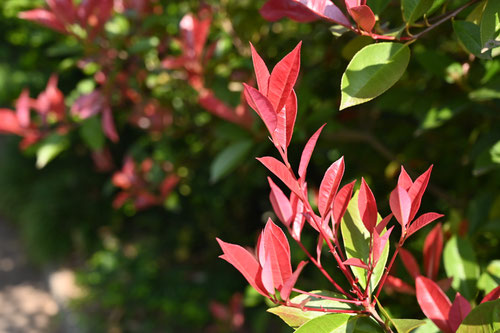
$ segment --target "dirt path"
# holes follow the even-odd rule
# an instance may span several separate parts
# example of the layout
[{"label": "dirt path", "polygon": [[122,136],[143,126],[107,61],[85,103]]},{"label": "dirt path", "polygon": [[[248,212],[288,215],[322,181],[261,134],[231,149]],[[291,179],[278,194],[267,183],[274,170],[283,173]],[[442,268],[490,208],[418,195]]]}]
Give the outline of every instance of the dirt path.
[{"label": "dirt path", "polygon": [[59,331],[56,326],[57,320],[56,316],[59,311],[56,303],[50,295],[47,290],[42,273],[29,265],[18,236],[11,226],[0,218],[0,333],[54,333]]}]

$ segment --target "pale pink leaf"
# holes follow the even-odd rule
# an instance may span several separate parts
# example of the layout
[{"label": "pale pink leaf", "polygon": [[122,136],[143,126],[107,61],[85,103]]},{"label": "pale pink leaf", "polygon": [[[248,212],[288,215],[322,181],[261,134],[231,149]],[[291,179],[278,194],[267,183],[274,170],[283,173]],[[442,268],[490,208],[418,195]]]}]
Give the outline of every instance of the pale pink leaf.
[{"label": "pale pink leaf", "polygon": [[401,166],[401,171],[398,180],[398,185],[407,191],[408,191],[413,184],[413,182],[409,175],[407,173],[403,166]]},{"label": "pale pink leaf", "polygon": [[411,210],[412,204],[410,197],[406,191],[401,187],[398,184],[392,192],[390,196],[390,204],[391,210],[397,220],[401,225],[403,230],[406,230]]},{"label": "pale pink leaf", "polygon": [[19,13],[18,16],[19,18],[35,22],[39,24],[44,26],[62,33],[66,33],[67,32],[65,27],[56,17],[52,12],[42,9],[32,9],[34,10],[24,11]]},{"label": "pale pink leaf", "polygon": [[30,126],[30,102],[29,91],[28,89],[24,89],[19,97],[16,102],[16,115],[18,119],[19,123],[20,126],[25,128]]},{"label": "pale pink leaf", "polygon": [[290,224],[293,218],[293,214],[292,207],[289,200],[278,186],[274,183],[270,177],[268,177],[268,181],[271,189],[270,196],[270,200],[274,210],[277,216],[280,220],[285,226],[290,227]]}]

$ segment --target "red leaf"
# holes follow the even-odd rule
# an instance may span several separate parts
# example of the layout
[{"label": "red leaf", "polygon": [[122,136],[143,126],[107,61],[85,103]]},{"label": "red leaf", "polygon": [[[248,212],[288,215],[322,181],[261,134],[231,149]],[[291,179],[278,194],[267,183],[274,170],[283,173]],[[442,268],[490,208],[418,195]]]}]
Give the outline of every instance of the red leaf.
[{"label": "red leaf", "polygon": [[46,0],[47,3],[52,11],[55,15],[59,21],[65,24],[73,24],[77,23],[77,19],[76,8],[73,3],[73,0]]},{"label": "red leaf", "polygon": [[275,293],[275,284],[274,280],[273,267],[271,259],[269,255],[267,255],[264,261],[261,261],[260,263],[262,267],[261,277],[264,287],[267,291],[269,294],[274,295]]},{"label": "red leaf", "polygon": [[391,213],[379,222],[375,228],[375,231],[379,234],[381,234],[383,230],[387,225],[390,220],[393,216],[393,214]]},{"label": "red leaf", "polygon": [[30,104],[29,91],[28,89],[24,89],[16,102],[16,114],[20,126],[25,128],[29,126],[30,124]]},{"label": "red leaf", "polygon": [[498,286],[495,288],[486,295],[481,302],[482,303],[495,300],[500,298],[500,286]]},{"label": "red leaf", "polygon": [[275,66],[270,76],[269,81],[267,96],[273,106],[276,113],[280,113],[285,105],[294,86],[298,76],[300,68],[300,49],[303,42],[299,42],[299,44]]},{"label": "red leaf", "polygon": [[300,179],[305,180],[308,165],[316,144],[320,134],[322,130],[326,124],[324,124],[314,133],[308,141],[304,148],[301,156],[298,174],[299,174]]},{"label": "red leaf", "polygon": [[407,225],[409,221],[409,217],[411,209],[411,200],[407,192],[402,188],[398,185],[392,192],[390,196],[390,204],[391,210],[397,220],[401,225],[403,230],[406,230]]},{"label": "red leaf", "polygon": [[425,240],[424,245],[423,251],[424,259],[424,270],[427,277],[433,280],[437,279],[443,247],[443,235],[440,222],[430,231]]},{"label": "red leaf", "polygon": [[404,190],[408,191],[413,184],[413,182],[410,177],[407,173],[403,166],[401,166],[401,171],[398,180],[398,185],[404,189]]},{"label": "red leaf", "polygon": [[229,106],[215,96],[213,92],[209,90],[204,90],[199,96],[198,102],[203,108],[216,116],[226,120],[230,122],[244,126],[246,126],[247,118],[246,120],[245,115],[238,115],[235,109]]},{"label": "red leaf", "polygon": [[333,220],[336,225],[338,225],[343,217],[348,206],[349,202],[352,197],[353,188],[357,180],[355,180],[341,188],[336,195],[333,204]]},{"label": "red leaf", "polygon": [[277,124],[277,116],[270,101],[261,93],[256,89],[244,83],[244,91],[245,97],[248,103],[256,112],[263,121],[268,129],[268,130],[271,135],[273,134]]},{"label": "red leaf", "polygon": [[166,177],[165,177],[160,186],[160,191],[162,198],[166,198],[172,191],[178,183],[180,179],[177,175],[170,175]]},{"label": "red leaf", "polygon": [[292,274],[290,249],[288,241],[282,230],[269,219],[268,218],[263,234],[260,245],[259,256],[259,260],[264,267],[262,260],[265,258],[266,264],[269,260],[270,262],[272,273],[272,279],[274,282],[274,288],[280,290],[284,283]]},{"label": "red leaf", "polygon": [[268,87],[270,75],[269,71],[263,60],[256,51],[251,42],[250,44],[252,55],[253,64],[259,90],[262,94],[267,96]]},{"label": "red leaf", "polygon": [[340,9],[329,0],[269,0],[260,10],[261,15],[268,21],[276,21],[284,17],[287,17],[298,22],[310,22],[321,19],[331,22],[349,27],[351,26],[350,22]]},{"label": "red leaf", "polygon": [[362,268],[366,270],[368,269],[368,267],[361,259],[353,257],[348,259],[343,262],[344,264],[345,265],[354,266]]},{"label": "red leaf", "polygon": [[411,224],[407,231],[407,237],[411,236],[413,234],[417,231],[434,221],[439,218],[443,217],[445,215],[436,213],[430,212],[432,213],[426,213],[422,215],[414,221]]},{"label": "red leaf", "polygon": [[454,301],[451,306],[449,314],[449,326],[452,332],[456,332],[458,328],[467,315],[471,312],[471,305],[461,294],[457,292]]},{"label": "red leaf", "polygon": [[453,280],[452,276],[451,278],[445,278],[440,280],[436,282],[441,289],[445,292],[450,288]]},{"label": "red leaf", "polygon": [[295,123],[297,114],[297,98],[296,94],[294,90],[292,90],[291,94],[290,94],[288,99],[287,99],[285,107],[286,115],[286,147],[288,147],[292,138]]},{"label": "red leaf", "polygon": [[94,90],[92,93],[81,95],[73,104],[71,108],[71,113],[74,115],[78,115],[82,119],[86,119],[97,114],[105,107],[106,103],[106,99],[99,90]]},{"label": "red leaf", "polygon": [[19,13],[18,16],[19,18],[35,22],[39,24],[44,26],[62,33],[66,33],[66,30],[64,26],[56,17],[52,12],[42,9],[33,9],[35,10],[24,11]]},{"label": "red leaf", "polygon": [[294,272],[293,273],[285,282],[281,290],[280,291],[280,295],[283,300],[288,300],[291,292],[302,270],[307,263],[306,261],[301,261]]},{"label": "red leaf", "polygon": [[356,23],[364,30],[368,32],[371,32],[376,22],[376,19],[374,14],[370,7],[365,5],[348,8],[349,13]]},{"label": "red leaf", "polygon": [[103,111],[102,112],[102,120],[101,118],[102,128],[104,133],[111,141],[115,142],[115,143],[119,141],[119,137],[115,126],[111,110],[109,107],[105,107]]},{"label": "red leaf", "polygon": [[274,210],[277,216],[280,220],[285,226],[290,227],[290,224],[293,218],[293,214],[292,207],[289,200],[284,194],[280,188],[272,181],[270,177],[268,177],[268,181],[271,189],[270,196],[270,200]]},{"label": "red leaf", "polygon": [[398,292],[408,294],[415,294],[415,289],[410,285],[398,278],[391,275],[388,275],[384,285],[384,288],[393,289]]},{"label": "red leaf", "polygon": [[297,181],[294,176],[291,172],[283,163],[272,157],[266,157],[258,158],[256,159],[260,162],[281,180],[290,190],[294,192],[300,197],[302,197]]},{"label": "red leaf", "polygon": [[406,269],[414,279],[421,275],[420,269],[418,264],[416,260],[412,254],[404,248],[400,248],[400,258],[402,262]]},{"label": "red leaf", "polygon": [[276,143],[285,151],[287,147],[287,127],[286,129],[287,121],[287,113],[285,109],[282,109],[281,111],[277,113],[277,122],[276,127],[272,135],[273,142],[276,144]]},{"label": "red leaf", "polygon": [[23,129],[20,127],[18,118],[15,113],[11,110],[7,109],[0,109],[0,133],[7,133],[11,134],[22,135]]},{"label": "red leaf", "polygon": [[261,268],[255,257],[242,247],[241,246],[224,242],[218,238],[216,238],[224,253],[224,254],[219,257],[227,261],[235,267],[242,274],[252,287],[253,287],[262,295],[267,297],[267,294],[261,280]]},{"label": "red leaf", "polygon": [[344,159],[345,158],[341,157],[328,168],[326,172],[320,185],[318,201],[318,208],[320,213],[322,217],[326,216],[331,208],[333,200],[337,192],[340,183],[343,176],[345,167],[344,163]]},{"label": "red leaf", "polygon": [[428,170],[418,177],[410,188],[408,193],[412,201],[412,207],[410,215],[410,221],[413,220],[420,207],[422,197],[427,187],[430,177],[433,166],[431,165]]},{"label": "red leaf", "polygon": [[371,190],[363,178],[359,193],[358,200],[358,207],[362,221],[369,232],[372,233],[376,225],[377,219],[377,208],[375,199]]},{"label": "red leaf", "polygon": [[389,237],[394,227],[393,225],[391,228],[387,230],[384,234],[380,236],[377,232],[373,233],[373,259],[374,265],[376,265],[389,239]]},{"label": "red leaf", "polygon": [[423,276],[419,276],[416,280],[416,290],[417,300],[424,314],[431,320],[443,331],[447,333],[452,331],[448,324],[448,315],[452,304],[448,298],[435,282]]}]

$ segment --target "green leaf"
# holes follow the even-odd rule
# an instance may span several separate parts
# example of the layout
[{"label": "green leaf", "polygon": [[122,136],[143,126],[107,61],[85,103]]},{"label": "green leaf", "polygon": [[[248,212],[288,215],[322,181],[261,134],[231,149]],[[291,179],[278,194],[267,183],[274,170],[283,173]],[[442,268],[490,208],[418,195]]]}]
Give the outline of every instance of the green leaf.
[{"label": "green leaf", "polygon": [[364,103],[378,96],[387,90],[397,82],[403,74],[408,64],[410,57],[410,51],[408,46],[399,43],[386,42],[369,45],[360,50],[352,59],[342,77],[341,88],[342,93],[340,110],[356,105]]},{"label": "green leaf", "polygon": [[430,10],[435,0],[402,0],[401,5],[402,3],[402,7],[403,15],[404,19],[407,23],[409,25],[413,24],[416,20],[423,16],[426,12]]},{"label": "green leaf", "polygon": [[[280,317],[286,323],[293,328],[299,327],[314,318],[325,315],[328,313],[315,311],[302,311],[301,309],[284,306],[279,306],[268,309],[267,311]],[[295,304],[300,304],[307,299],[310,299],[303,305],[305,306],[315,308],[350,310],[358,309],[357,307],[350,303],[344,303],[337,301],[329,300],[317,297],[302,294],[291,299],[290,301]],[[312,293],[324,296],[338,298],[345,298],[345,296],[341,294],[329,291],[316,290],[310,292]]]},{"label": "green leaf", "polygon": [[104,134],[102,130],[101,123],[97,116],[93,116],[83,121],[80,128],[80,136],[90,149],[97,151],[101,150],[104,146],[105,142],[105,138]]},{"label": "green leaf", "polygon": [[486,269],[481,275],[478,281],[477,285],[479,289],[483,290],[486,295],[500,284],[500,260],[492,260]]},{"label": "green leaf", "polygon": [[306,323],[299,328],[295,333],[330,333],[353,332],[351,331],[347,331],[348,327],[348,323],[351,316],[347,314],[328,314],[311,320]]},{"label": "green leaf", "polygon": [[427,323],[423,320],[409,319],[392,319],[392,321],[398,333],[408,333],[421,326]]},{"label": "green leaf", "polygon": [[[349,203],[346,213],[343,218],[341,224],[341,230],[347,258],[358,258],[368,263],[369,251],[369,247],[370,235],[363,223],[360,216],[358,206],[358,193],[357,191]],[[382,276],[389,253],[389,242],[388,242],[382,253],[378,263],[373,272],[370,283],[370,287],[372,291],[374,290]],[[358,267],[351,266],[351,269],[355,275],[359,280],[360,285],[366,289],[367,283],[366,270]],[[378,216],[378,220],[380,221],[382,217]]]},{"label": "green leaf", "polygon": [[457,291],[459,291],[463,296],[469,300],[473,300],[477,292],[476,284],[479,277],[479,268],[474,251],[470,242],[466,239],[453,236],[446,244],[443,255],[445,269],[448,277],[453,277],[452,287]]},{"label": "green leaf", "polygon": [[483,12],[480,24],[480,40],[481,46],[491,49],[495,46],[494,40],[499,36],[500,30],[500,1],[496,0],[488,0]]},{"label": "green leaf", "polygon": [[471,22],[467,21],[457,21],[457,20],[453,22],[453,27],[456,34],[460,42],[467,51],[481,58],[491,58],[491,51],[482,52],[483,47],[482,47],[480,35],[480,28],[475,24]]},{"label": "green leaf", "polygon": [[53,134],[46,138],[39,146],[36,153],[37,158],[36,162],[36,166],[39,170],[44,167],[52,160],[56,157],[63,151],[69,147],[69,141],[66,136],[62,136],[57,134]]},{"label": "green leaf", "polygon": [[496,300],[494,301],[486,302],[479,305],[470,312],[459,327],[456,333],[492,333],[500,331],[500,300]]},{"label": "green leaf", "polygon": [[367,3],[366,3],[372,10],[375,15],[380,15],[388,5],[390,2],[390,0],[367,0]]},{"label": "green leaf", "polygon": [[373,319],[365,315],[358,315],[349,319],[347,326],[346,333],[383,333],[384,331]]},{"label": "green leaf", "polygon": [[223,177],[235,169],[238,165],[245,157],[249,152],[252,145],[252,141],[248,140],[245,140],[234,143],[227,147],[217,155],[211,165],[210,172],[210,178],[211,182],[215,183]]}]

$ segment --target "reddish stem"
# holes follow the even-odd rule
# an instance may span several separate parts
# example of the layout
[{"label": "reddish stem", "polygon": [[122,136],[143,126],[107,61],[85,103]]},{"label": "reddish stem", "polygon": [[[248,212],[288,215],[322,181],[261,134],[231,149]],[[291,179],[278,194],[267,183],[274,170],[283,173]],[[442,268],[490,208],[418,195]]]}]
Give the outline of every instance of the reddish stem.
[{"label": "reddish stem", "polygon": [[363,302],[358,300],[351,300],[339,298],[331,297],[304,291],[296,288],[293,288],[292,290],[299,293],[318,298],[320,298],[335,301],[346,303],[349,303],[357,305],[362,305]]},{"label": "reddish stem", "polygon": [[398,254],[400,249],[403,245],[405,240],[405,235],[402,235],[393,255],[388,266],[385,267],[385,271],[379,283],[377,293],[376,291],[375,298],[378,298],[380,293],[393,265],[396,258]]},{"label": "reddish stem", "polygon": [[287,302],[279,301],[281,302],[277,302],[277,304],[300,309],[304,311],[312,311],[328,313],[354,313],[359,314],[364,313],[368,314],[365,310],[361,310],[339,309],[335,309],[325,308],[322,306],[314,307],[310,307],[299,304]]}]

